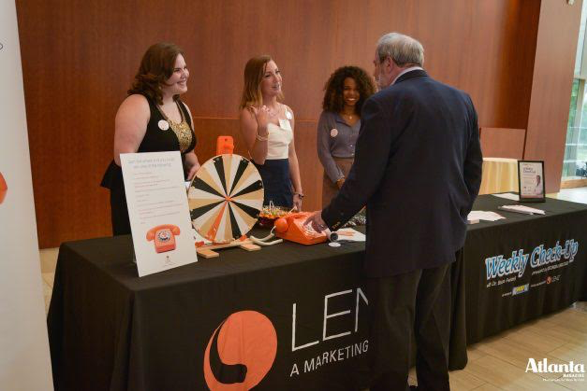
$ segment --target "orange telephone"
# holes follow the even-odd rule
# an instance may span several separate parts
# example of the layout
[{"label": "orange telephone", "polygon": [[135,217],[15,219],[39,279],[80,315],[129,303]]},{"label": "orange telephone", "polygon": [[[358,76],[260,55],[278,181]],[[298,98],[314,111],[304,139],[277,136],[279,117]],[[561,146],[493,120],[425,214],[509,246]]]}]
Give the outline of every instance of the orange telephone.
[{"label": "orange telephone", "polygon": [[174,225],[168,224],[165,225],[160,225],[153,228],[148,231],[146,237],[149,242],[154,240],[155,252],[160,253],[175,250],[176,244],[175,236],[180,234],[180,228]]},{"label": "orange telephone", "polygon": [[294,213],[278,219],[275,222],[276,236],[291,241],[305,245],[311,245],[325,242],[327,241],[327,237],[326,233],[318,233],[312,228],[310,224],[304,226],[304,223],[311,214],[311,212],[300,212],[298,213]]},{"label": "orange telephone", "polygon": [[0,205],[3,202],[7,192],[7,185],[5,180],[1,172],[0,173]]},{"label": "orange telephone", "polygon": [[216,155],[228,154],[232,154],[234,149],[234,142],[232,137],[230,136],[220,136],[217,138]]}]

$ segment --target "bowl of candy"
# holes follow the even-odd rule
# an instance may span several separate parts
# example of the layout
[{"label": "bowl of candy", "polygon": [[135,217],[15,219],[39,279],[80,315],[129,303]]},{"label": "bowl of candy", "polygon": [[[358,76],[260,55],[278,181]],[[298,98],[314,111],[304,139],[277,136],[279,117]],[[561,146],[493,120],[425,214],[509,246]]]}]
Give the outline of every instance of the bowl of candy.
[{"label": "bowl of candy", "polygon": [[263,206],[259,214],[258,224],[262,227],[268,228],[272,228],[274,224],[275,220],[288,214],[292,211],[286,207],[276,206],[270,201],[269,205]]}]

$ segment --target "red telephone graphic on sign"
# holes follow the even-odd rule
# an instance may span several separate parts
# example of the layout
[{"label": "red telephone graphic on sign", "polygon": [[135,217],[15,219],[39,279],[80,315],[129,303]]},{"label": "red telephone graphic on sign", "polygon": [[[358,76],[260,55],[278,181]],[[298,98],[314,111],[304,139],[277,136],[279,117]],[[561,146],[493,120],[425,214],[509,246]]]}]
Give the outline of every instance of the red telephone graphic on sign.
[{"label": "red telephone graphic on sign", "polygon": [[5,180],[1,172],[0,173],[0,205],[3,202],[7,192],[7,185]]},{"label": "red telephone graphic on sign", "polygon": [[311,245],[326,242],[327,236],[324,232],[320,233],[316,232],[310,225],[304,225],[305,220],[310,216],[311,212],[301,212],[297,213],[294,213],[278,219],[275,222],[276,236],[291,241],[305,245]]},{"label": "red telephone graphic on sign", "polygon": [[180,228],[174,225],[167,224],[165,225],[160,225],[153,228],[148,231],[146,237],[147,241],[154,241],[155,251],[159,253],[175,250],[176,244],[175,236],[180,234]]}]

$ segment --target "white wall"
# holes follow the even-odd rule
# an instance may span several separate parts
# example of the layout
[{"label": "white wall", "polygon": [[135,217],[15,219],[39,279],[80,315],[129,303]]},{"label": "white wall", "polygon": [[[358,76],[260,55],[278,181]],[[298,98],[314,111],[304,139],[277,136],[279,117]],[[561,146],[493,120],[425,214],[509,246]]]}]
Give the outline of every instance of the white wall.
[{"label": "white wall", "polygon": [[8,185],[6,197],[0,207],[0,390],[52,390],[51,366],[49,352],[36,227],[22,79],[22,73],[15,3],[11,0],[0,0],[0,170]]}]

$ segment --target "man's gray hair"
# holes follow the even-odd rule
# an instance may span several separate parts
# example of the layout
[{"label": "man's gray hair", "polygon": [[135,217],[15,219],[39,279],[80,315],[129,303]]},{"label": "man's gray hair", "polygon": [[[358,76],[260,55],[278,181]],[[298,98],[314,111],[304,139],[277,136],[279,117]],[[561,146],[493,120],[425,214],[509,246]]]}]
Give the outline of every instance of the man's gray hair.
[{"label": "man's gray hair", "polygon": [[414,38],[394,32],[383,35],[379,40],[377,46],[377,54],[381,63],[389,56],[398,66],[402,67],[408,65],[418,66],[422,67],[424,62],[424,50],[422,44]]}]

